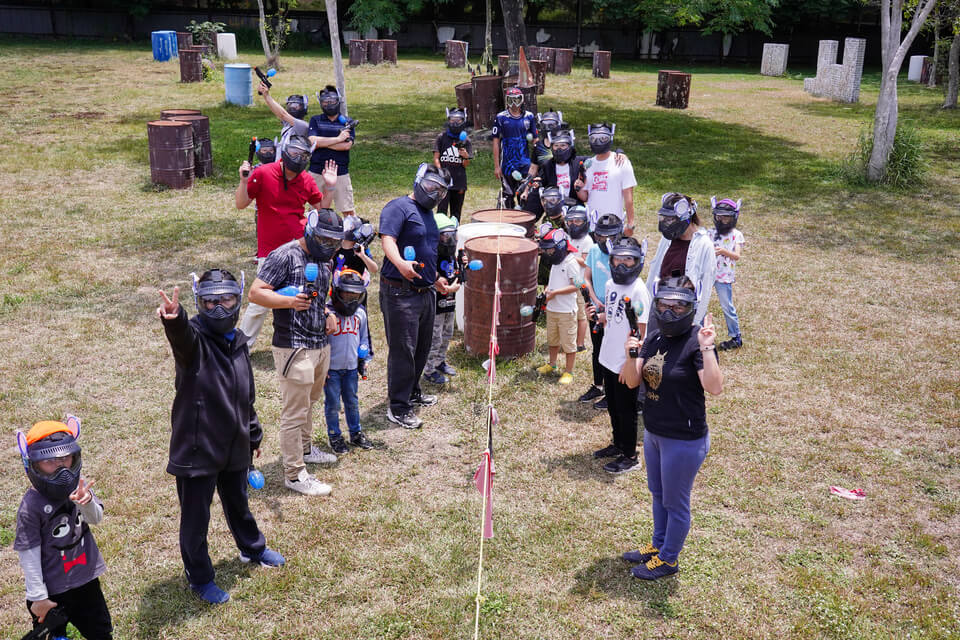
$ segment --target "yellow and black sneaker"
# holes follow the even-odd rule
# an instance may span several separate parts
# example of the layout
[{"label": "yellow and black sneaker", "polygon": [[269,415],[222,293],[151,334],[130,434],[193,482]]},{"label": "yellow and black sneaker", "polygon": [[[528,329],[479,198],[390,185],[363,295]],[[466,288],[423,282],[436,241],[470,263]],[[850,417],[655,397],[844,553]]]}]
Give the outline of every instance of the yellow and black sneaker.
[{"label": "yellow and black sneaker", "polygon": [[675,574],[679,571],[678,560],[671,563],[667,563],[661,560],[658,555],[654,555],[651,559],[644,564],[636,566],[631,569],[632,576],[639,579],[648,580],[655,580],[670,575]]},{"label": "yellow and black sneaker", "polygon": [[659,550],[650,543],[638,550],[625,552],[622,556],[623,560],[631,563],[640,564],[645,564],[655,556],[657,555]]}]

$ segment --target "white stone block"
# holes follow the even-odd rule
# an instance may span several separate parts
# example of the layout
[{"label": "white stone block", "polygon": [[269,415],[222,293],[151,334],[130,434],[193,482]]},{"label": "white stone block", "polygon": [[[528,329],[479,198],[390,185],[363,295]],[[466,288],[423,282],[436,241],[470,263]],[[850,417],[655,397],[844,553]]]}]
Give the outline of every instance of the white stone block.
[{"label": "white stone block", "polygon": [[218,33],[216,36],[216,40],[217,50],[219,58],[226,60],[233,60],[237,58],[237,47],[235,34],[231,33]]},{"label": "white stone block", "polygon": [[921,81],[924,56],[922,55],[916,55],[910,57],[907,81],[917,82]]},{"label": "white stone block", "polygon": [[764,43],[761,67],[761,74],[767,76],[780,76],[784,75],[786,71],[789,48],[789,44]]}]

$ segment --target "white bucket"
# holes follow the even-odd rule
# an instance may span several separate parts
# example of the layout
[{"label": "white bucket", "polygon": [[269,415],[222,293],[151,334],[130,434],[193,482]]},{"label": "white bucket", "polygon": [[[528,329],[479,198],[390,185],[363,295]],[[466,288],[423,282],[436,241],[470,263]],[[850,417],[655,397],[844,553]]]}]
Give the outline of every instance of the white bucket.
[{"label": "white bucket", "polygon": [[[498,236],[524,237],[527,231],[523,226],[506,223],[495,223],[483,222],[481,223],[469,223],[459,226],[457,230],[457,250],[462,249],[466,241],[477,237]],[[455,320],[458,330],[463,331],[465,322],[464,317],[464,290],[462,286],[455,294]]]},{"label": "white bucket", "polygon": [[221,59],[229,60],[233,60],[237,58],[237,47],[235,34],[231,33],[218,33],[216,40],[218,55]]},{"label": "white bucket", "polygon": [[923,62],[925,56],[921,55],[910,56],[907,80],[914,82],[921,82]]}]

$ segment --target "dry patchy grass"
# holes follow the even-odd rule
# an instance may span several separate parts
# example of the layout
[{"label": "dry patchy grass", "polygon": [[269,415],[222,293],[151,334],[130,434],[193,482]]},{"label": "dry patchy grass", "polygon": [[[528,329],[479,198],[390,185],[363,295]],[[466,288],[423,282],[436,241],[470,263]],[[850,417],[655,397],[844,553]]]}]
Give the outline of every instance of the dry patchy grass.
[{"label": "dry patchy grass", "polygon": [[[903,90],[904,114],[918,124],[931,148],[932,178],[914,193],[851,192],[834,181],[830,170],[867,121],[877,88],[868,75],[860,105],[847,108],[807,97],[799,79],[696,69],[690,110],[680,113],[654,108],[655,69],[615,67],[611,82],[593,81],[581,66],[568,78],[551,77],[541,104],[557,106],[583,132],[588,121],[613,119],[638,172],[637,209],[642,233],[655,238],[654,204],[663,190],[682,189],[706,203],[711,195],[744,197],[747,246],[735,293],[747,345],[724,359],[726,393],[708,401],[713,447],[698,480],[692,529],[679,577],[654,585],[632,583],[617,555],[650,536],[649,498],[642,473],[612,480],[588,455],[610,436],[607,418],[574,402],[589,381],[589,360],[578,358],[575,388],[563,390],[529,372],[539,353],[502,366],[496,397],[502,423],[497,436],[496,537],[487,547],[482,630],[485,638],[855,638],[956,637],[960,632],[958,538],[960,527],[960,396],[956,368],[960,190],[956,165],[957,115],[936,112],[937,95],[915,87]],[[186,274],[213,264],[249,271],[254,237],[251,212],[234,210],[231,186],[248,137],[277,130],[265,111],[224,108],[219,84],[179,85],[176,64],[153,64],[148,49],[6,43],[0,78],[11,90],[0,157],[0,205],[6,214],[0,263],[0,403],[9,445],[1,473],[0,630],[9,637],[26,628],[20,573],[10,547],[16,506],[26,484],[12,446],[12,430],[71,411],[85,417],[85,471],[97,481],[108,515],[95,533],[110,567],[104,583],[119,638],[189,638],[236,634],[266,638],[467,638],[472,630],[479,499],[469,480],[483,445],[480,411],[486,396],[477,363],[455,340],[450,359],[462,369],[417,433],[400,430],[385,422],[385,347],[379,313],[372,314],[377,360],[360,392],[364,425],[380,449],[348,455],[318,475],[336,488],[330,499],[308,500],[282,489],[276,429],[280,400],[265,337],[254,352],[268,486],[250,501],[269,542],[287,556],[288,568],[273,572],[241,566],[222,517],[211,519],[210,551],[232,603],[212,610],[187,594],[177,547],[178,512],[174,483],[164,472],[174,374],[168,348],[153,314],[157,287],[185,286]],[[374,217],[386,201],[407,189],[416,163],[430,157],[429,145],[462,75],[421,56],[391,67],[348,69],[351,114],[364,120],[352,170],[360,212]],[[213,116],[216,176],[183,193],[150,187],[144,122],[174,106],[198,107]],[[312,93],[332,75],[326,57],[289,56],[275,91]],[[480,142],[465,209],[485,208],[494,200],[489,151]],[[851,504],[828,495],[829,484],[865,488],[868,500]],[[318,438],[322,439],[322,409],[315,413]]]}]

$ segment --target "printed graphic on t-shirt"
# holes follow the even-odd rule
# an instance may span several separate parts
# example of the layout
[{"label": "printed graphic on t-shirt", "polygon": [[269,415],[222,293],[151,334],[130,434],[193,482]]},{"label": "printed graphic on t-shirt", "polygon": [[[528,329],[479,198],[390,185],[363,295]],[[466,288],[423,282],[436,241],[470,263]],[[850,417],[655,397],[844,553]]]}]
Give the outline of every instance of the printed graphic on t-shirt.
[{"label": "printed graphic on t-shirt", "polygon": [[441,163],[463,164],[463,159],[459,152],[459,149],[455,146],[451,145],[441,153],[439,159]]},{"label": "printed graphic on t-shirt", "polygon": [[563,174],[557,172],[557,185],[561,192],[562,193],[569,193],[570,185],[570,178],[569,173]]},{"label": "printed graphic on t-shirt", "polygon": [[608,171],[598,171],[593,174],[593,182],[591,187],[591,191],[607,191],[608,183]]},{"label": "printed graphic on t-shirt", "polygon": [[647,387],[646,396],[652,400],[659,401],[659,395],[653,392],[659,388],[662,378],[665,357],[666,353],[658,350],[655,355],[645,360],[642,370],[642,375]]},{"label": "printed graphic on t-shirt", "polygon": [[339,321],[337,331],[333,335],[342,335],[346,334],[359,335],[360,325],[360,319],[356,314],[348,318],[338,318]]}]

